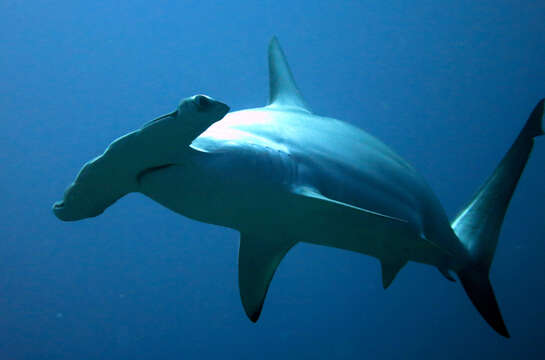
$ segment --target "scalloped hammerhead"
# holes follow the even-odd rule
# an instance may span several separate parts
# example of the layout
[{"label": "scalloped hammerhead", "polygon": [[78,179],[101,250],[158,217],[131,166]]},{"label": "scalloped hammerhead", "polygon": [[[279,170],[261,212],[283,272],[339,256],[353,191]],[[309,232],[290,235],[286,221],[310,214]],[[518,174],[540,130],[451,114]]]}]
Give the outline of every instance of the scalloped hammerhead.
[{"label": "scalloped hammerhead", "polygon": [[117,200],[130,192],[139,192],[177,213],[189,218],[238,230],[240,234],[238,266],[240,296],[247,315],[254,323],[260,315],[269,284],[278,265],[289,250],[300,241],[349,250],[375,257],[381,262],[383,287],[387,288],[409,260],[434,266],[448,279],[454,281],[451,272],[457,274],[469,298],[489,325],[501,335],[509,337],[489,280],[489,273],[504,216],[511,198],[531,152],[535,137],[543,134],[542,124],[544,100],[539,102],[511,147],[492,174],[454,219],[450,222],[439,201],[421,175],[410,165],[379,140],[346,122],[313,114],[299,91],[277,39],[272,38],[268,52],[270,85],[269,101],[266,106],[230,112],[228,106],[206,95],[198,95],[182,100],[176,109],[115,140],[103,154],[85,164],[64,194],[64,199],[53,204],[53,212],[60,220],[71,221],[97,216]]}]

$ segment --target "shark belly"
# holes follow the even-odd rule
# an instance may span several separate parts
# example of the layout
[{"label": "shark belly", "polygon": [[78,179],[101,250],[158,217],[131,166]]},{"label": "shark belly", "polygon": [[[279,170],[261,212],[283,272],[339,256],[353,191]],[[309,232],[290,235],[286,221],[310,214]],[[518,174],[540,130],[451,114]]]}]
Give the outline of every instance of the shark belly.
[{"label": "shark belly", "polygon": [[146,173],[139,179],[139,191],[162,205],[179,214],[195,220],[231,228],[241,231],[251,229],[268,229],[286,222],[290,212],[277,211],[286,205],[288,193],[285,189],[293,174],[290,162],[276,155],[276,151],[266,148],[261,148],[251,145],[232,147],[216,153],[205,153],[192,150],[191,155],[184,159],[183,163],[175,164]]}]

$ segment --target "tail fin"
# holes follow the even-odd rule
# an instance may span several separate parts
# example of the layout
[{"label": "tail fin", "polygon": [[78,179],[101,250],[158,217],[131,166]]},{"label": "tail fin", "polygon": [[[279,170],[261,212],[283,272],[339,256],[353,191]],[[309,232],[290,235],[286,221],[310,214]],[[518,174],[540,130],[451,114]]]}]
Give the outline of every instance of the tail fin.
[{"label": "tail fin", "polygon": [[468,204],[457,216],[451,225],[458,237],[465,246],[472,257],[473,264],[457,273],[468,296],[486,321],[499,333],[506,337],[510,337],[502,317],[488,276],[495,251],[502,223],[511,198],[530,155],[534,142],[534,137],[544,135],[542,121],[544,111],[545,99],[542,99],[535,107],[524,127],[511,147],[493,173]]}]

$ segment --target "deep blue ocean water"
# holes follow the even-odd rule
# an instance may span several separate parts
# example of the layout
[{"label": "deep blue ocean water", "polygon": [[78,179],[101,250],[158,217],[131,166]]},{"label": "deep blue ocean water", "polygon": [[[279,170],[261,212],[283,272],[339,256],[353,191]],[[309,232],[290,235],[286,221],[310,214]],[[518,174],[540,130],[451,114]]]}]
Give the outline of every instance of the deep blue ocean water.
[{"label": "deep blue ocean water", "polygon": [[545,94],[545,1],[231,1],[219,2],[197,1],[27,1],[5,0],[0,3],[0,191],[3,204],[0,215],[0,359],[483,359],[545,359],[545,138],[539,138],[507,214],[490,276],[512,339],[503,339],[482,320],[459,284],[446,281],[434,268],[412,263],[403,269],[388,291],[382,289],[379,264],[375,259],[346,251],[301,244],[290,251],[274,276],[259,323],[253,325],[244,314],[237,287],[238,232],[188,220],[137,194],[124,198],[99,217],[75,223],[61,223],[50,210],[85,161],[101,153],[113,139],[176,107],[179,99],[202,92],[229,104],[233,110],[264,105],[268,96],[267,44],[274,34],[279,38],[301,90],[315,113],[350,121],[383,140],[423,173],[451,216],[468,200],[511,144],[536,102]]}]

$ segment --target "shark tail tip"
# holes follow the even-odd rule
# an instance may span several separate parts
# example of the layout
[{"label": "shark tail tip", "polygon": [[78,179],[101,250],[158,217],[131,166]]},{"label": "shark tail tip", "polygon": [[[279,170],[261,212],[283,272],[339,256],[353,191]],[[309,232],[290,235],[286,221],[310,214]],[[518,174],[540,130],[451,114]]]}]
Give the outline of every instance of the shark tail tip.
[{"label": "shark tail tip", "polygon": [[543,120],[545,108],[545,97],[537,103],[529,117],[524,127],[523,132],[526,135],[532,138],[539,136],[544,135],[545,133],[543,129]]},{"label": "shark tail tip", "polygon": [[488,324],[499,334],[507,338],[511,338],[502,316],[492,287],[488,275],[488,271],[481,269],[477,266],[472,266],[457,273],[467,294],[471,301]]}]

